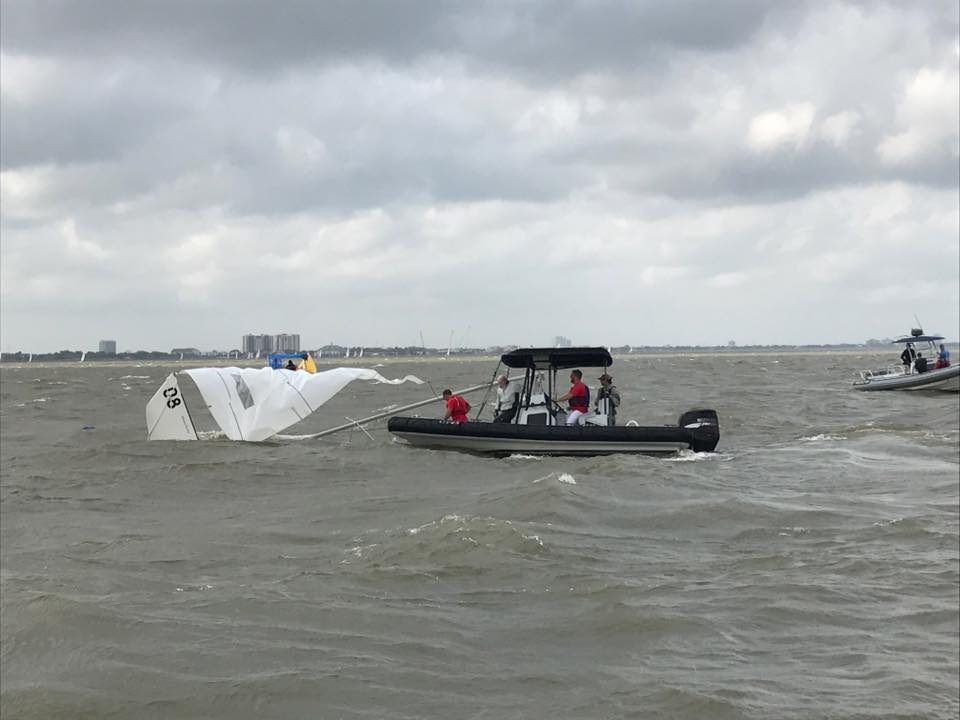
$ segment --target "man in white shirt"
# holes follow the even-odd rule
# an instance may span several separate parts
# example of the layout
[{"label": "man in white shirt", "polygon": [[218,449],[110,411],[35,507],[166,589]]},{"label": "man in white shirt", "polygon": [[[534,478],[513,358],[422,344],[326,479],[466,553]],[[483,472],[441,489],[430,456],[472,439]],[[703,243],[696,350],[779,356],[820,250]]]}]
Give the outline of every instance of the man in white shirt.
[{"label": "man in white shirt", "polygon": [[498,401],[493,422],[498,423],[509,423],[514,419],[519,405],[519,389],[515,383],[509,381],[506,375],[501,375],[497,380],[497,395]]}]

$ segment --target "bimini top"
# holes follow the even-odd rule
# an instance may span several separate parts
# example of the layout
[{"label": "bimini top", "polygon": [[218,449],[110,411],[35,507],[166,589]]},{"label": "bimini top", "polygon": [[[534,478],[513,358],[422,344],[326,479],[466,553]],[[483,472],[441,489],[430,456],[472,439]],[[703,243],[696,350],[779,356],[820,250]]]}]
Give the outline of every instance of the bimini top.
[{"label": "bimini top", "polygon": [[509,368],[529,368],[542,369],[551,367],[560,369],[581,367],[609,367],[612,363],[612,358],[606,348],[600,347],[575,347],[571,348],[523,348],[511,351],[501,356],[501,362]]},{"label": "bimini top", "polygon": [[898,343],[935,342],[944,340],[944,336],[926,335],[918,335],[916,336],[904,337],[891,341],[894,343]]}]

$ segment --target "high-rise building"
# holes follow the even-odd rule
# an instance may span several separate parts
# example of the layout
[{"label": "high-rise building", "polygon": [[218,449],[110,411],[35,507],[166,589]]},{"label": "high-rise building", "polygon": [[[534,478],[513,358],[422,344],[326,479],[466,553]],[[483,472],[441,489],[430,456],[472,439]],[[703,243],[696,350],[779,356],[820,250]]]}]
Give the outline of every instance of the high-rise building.
[{"label": "high-rise building", "polygon": [[109,354],[115,355],[117,352],[117,344],[115,340],[101,340],[99,343],[99,352]]},{"label": "high-rise building", "polygon": [[262,334],[258,335],[254,334],[243,335],[242,348],[244,353],[253,354],[257,353],[266,354],[274,351],[274,336]]},{"label": "high-rise building", "polygon": [[299,334],[284,334],[276,334],[273,339],[273,345],[276,352],[294,353],[300,351],[300,338]]},{"label": "high-rise building", "polygon": [[300,351],[300,335],[283,333],[273,335],[259,334],[261,335],[250,334],[244,335],[242,341],[242,349],[244,353],[253,354],[257,353],[266,354],[273,352],[282,352],[291,353]]}]

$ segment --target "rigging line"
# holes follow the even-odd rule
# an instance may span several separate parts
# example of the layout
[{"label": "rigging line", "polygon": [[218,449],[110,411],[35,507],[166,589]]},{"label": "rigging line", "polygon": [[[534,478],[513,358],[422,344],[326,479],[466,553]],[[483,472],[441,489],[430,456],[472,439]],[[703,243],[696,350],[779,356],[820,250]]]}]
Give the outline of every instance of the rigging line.
[{"label": "rigging line", "polygon": [[[311,406],[310,404],[297,387],[292,384],[286,376],[283,381],[296,392],[299,396],[308,410],[308,415],[314,412],[316,409]],[[294,411],[300,418],[301,420],[306,416],[302,416],[298,413],[296,413],[296,408],[292,408]]]},{"label": "rigging line", "polygon": [[481,405],[474,418],[474,421],[478,421],[481,414],[486,404],[490,392],[496,380],[502,361],[498,361],[498,363],[492,377],[490,387],[489,385],[482,399]]},{"label": "rigging line", "polygon": [[374,440],[373,436],[367,431],[365,427],[358,422],[358,421],[346,416],[343,417],[347,420],[355,424],[358,429],[359,429],[372,441]]}]

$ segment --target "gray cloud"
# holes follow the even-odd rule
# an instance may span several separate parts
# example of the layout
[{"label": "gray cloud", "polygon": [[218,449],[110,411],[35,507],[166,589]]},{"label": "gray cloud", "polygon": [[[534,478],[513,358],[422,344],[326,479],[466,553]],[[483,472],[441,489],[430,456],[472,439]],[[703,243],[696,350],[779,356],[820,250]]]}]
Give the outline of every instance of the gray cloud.
[{"label": "gray cloud", "polygon": [[[96,330],[81,319],[94,316],[136,345],[233,346],[239,333],[288,322],[272,300],[278,284],[295,307],[337,306],[345,296],[363,321],[328,316],[301,332],[310,341],[410,343],[422,327],[436,338],[470,323],[475,342],[545,342],[555,333],[597,342],[819,341],[889,335],[913,317],[902,298],[915,296],[947,334],[958,334],[959,24],[956,3],[802,2],[493,3],[11,2],[1,4],[0,203],[3,350],[81,343]],[[724,318],[692,321],[708,305]],[[893,331],[881,326],[899,313],[905,317]],[[550,328],[537,318],[549,307]]]}]

